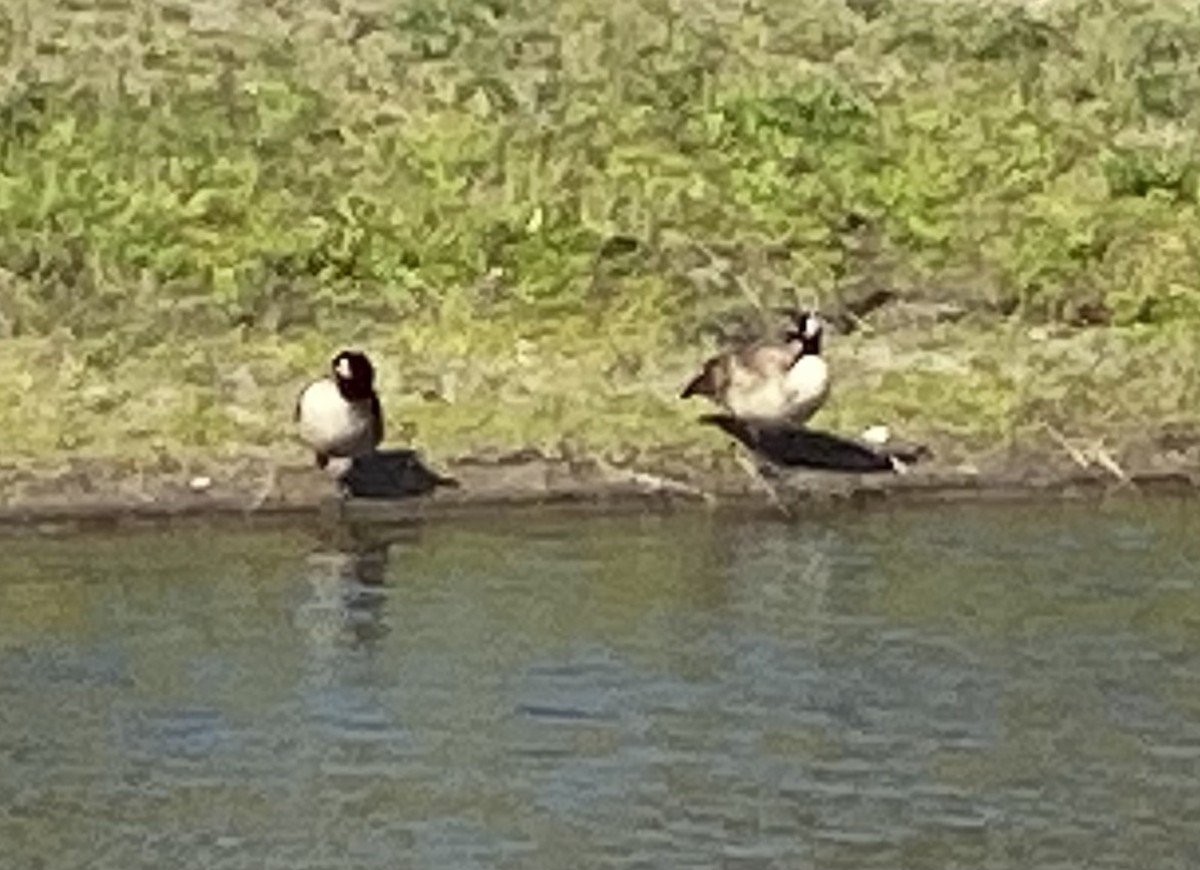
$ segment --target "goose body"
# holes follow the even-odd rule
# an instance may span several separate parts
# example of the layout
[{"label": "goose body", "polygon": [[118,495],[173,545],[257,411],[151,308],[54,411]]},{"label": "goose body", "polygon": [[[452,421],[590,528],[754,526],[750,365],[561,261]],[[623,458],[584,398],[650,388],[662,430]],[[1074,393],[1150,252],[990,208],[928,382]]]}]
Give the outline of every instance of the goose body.
[{"label": "goose body", "polygon": [[324,469],[332,458],[352,458],[373,452],[382,440],[384,428],[382,408],[374,388],[374,369],[366,355],[355,351],[342,351],[331,361],[331,375],[308,384],[298,396],[295,411],[295,420],[300,438],[314,451],[318,465]]},{"label": "goose body", "polygon": [[761,341],[722,353],[706,360],[701,371],[681,392],[683,398],[698,395],[705,396],[737,418],[749,422],[803,424],[819,410],[829,395],[830,379],[828,365],[820,354],[821,323],[815,314],[803,313],[797,317],[796,327],[780,342]]},{"label": "goose body", "polygon": [[761,354],[749,364],[736,358],[728,362],[727,385],[717,401],[734,416],[747,421],[774,422],[780,421],[805,422],[823,405],[829,390],[829,375],[827,363],[819,356],[802,355],[793,362],[788,358],[777,360],[765,368],[762,364],[765,354]]}]

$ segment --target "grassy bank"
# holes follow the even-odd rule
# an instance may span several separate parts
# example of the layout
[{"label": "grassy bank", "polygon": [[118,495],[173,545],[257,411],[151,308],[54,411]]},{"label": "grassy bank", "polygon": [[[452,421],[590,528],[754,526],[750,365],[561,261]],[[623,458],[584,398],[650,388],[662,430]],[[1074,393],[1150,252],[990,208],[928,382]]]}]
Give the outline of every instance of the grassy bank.
[{"label": "grassy bank", "polygon": [[0,0],[0,368],[0,430],[8,456],[47,460],[70,454],[232,453],[273,449],[300,380],[321,370],[332,348],[354,341],[374,351],[395,434],[443,456],[528,445],[619,456],[665,449],[708,455],[723,442],[688,423],[695,410],[672,398],[689,366],[712,347],[711,325],[764,303],[817,302],[829,310],[886,287],[904,304],[953,306],[960,321],[871,328],[830,340],[840,390],[820,422],[842,430],[882,420],[907,433],[972,450],[1045,437],[1047,425],[1071,435],[1116,438],[1200,422],[1196,327],[1200,319],[1200,148],[1200,13],[1192,3],[1018,3],[593,0],[287,0],[257,4],[147,0]]},{"label": "grassy bank", "polygon": [[[814,423],[848,434],[882,421],[900,435],[929,442],[942,463],[974,463],[1019,449],[1062,455],[1064,436],[1081,447],[1100,445],[1119,458],[1127,446],[1143,456],[1163,439],[1188,446],[1200,443],[1195,411],[1200,393],[1200,338],[1189,324],[1043,333],[1016,325],[959,323],[836,338],[828,351],[838,379],[833,398]],[[688,348],[661,352],[652,329],[643,324],[598,339],[594,323],[563,319],[542,339],[515,339],[508,329],[465,325],[449,338],[422,325],[403,323],[393,330],[371,330],[391,444],[411,444],[438,461],[532,448],[555,458],[590,455],[652,467],[659,459],[729,462],[732,452],[726,438],[693,422],[705,405],[675,398],[695,356]],[[0,381],[0,426],[6,434],[5,456],[45,461],[69,456],[153,458],[257,456],[298,463],[309,461],[298,446],[282,443],[297,388],[325,358],[325,335],[206,337],[149,348],[136,356],[106,361],[103,340],[15,339],[0,344],[0,365],[17,376]]]}]

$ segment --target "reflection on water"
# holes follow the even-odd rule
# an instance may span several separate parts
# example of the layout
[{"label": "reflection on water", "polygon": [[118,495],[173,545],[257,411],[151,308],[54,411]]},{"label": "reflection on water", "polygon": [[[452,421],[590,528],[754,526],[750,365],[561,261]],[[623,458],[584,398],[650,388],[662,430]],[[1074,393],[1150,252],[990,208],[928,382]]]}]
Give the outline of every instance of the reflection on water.
[{"label": "reflection on water", "polygon": [[1100,507],[1000,507],[848,514],[791,524],[694,516],[528,520],[377,531],[216,533],[206,530],[6,541],[0,585],[0,868],[201,866],[218,868],[1065,867],[1197,866],[1200,849],[1200,506],[1168,501]]},{"label": "reflection on water", "polygon": [[295,624],[309,639],[314,648],[327,645],[333,647],[346,633],[358,643],[367,644],[377,641],[386,634],[387,628],[382,615],[387,594],[386,573],[389,549],[385,543],[370,547],[345,551],[331,550],[315,551],[306,556],[304,574],[308,580],[310,596],[297,608]]}]

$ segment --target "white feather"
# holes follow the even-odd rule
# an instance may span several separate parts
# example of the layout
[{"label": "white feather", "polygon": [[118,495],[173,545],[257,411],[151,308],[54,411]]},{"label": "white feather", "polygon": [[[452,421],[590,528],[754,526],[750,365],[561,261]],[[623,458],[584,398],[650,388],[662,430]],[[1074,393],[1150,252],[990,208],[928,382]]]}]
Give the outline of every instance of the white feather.
[{"label": "white feather", "polygon": [[828,366],[825,360],[819,355],[803,355],[790,368],[785,378],[785,388],[787,395],[787,409],[785,415],[794,422],[802,423],[808,420],[822,406],[828,395],[830,382]]},{"label": "white feather", "polygon": [[335,383],[325,378],[311,384],[299,395],[298,424],[300,437],[316,451],[337,456],[352,456],[370,452],[374,447],[374,426],[369,402],[349,402],[342,396]]},{"label": "white feather", "polygon": [[730,413],[744,420],[770,422],[788,421],[799,424],[808,420],[823,404],[829,393],[829,376],[827,363],[818,355],[804,355],[781,377],[764,377],[754,373],[734,370],[734,382],[726,392],[725,401]]},{"label": "white feather", "polygon": [[783,380],[778,378],[760,379],[745,385],[735,383],[725,394],[724,403],[731,414],[743,420],[756,421],[775,421],[785,417],[788,403]]}]

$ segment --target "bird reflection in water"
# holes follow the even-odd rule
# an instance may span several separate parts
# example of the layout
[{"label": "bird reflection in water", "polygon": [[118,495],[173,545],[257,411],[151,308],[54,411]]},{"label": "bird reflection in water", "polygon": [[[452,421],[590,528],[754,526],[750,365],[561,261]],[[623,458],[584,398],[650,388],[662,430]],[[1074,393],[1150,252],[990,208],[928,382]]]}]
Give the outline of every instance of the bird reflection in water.
[{"label": "bird reflection in water", "polygon": [[386,579],[390,542],[385,540],[366,540],[358,538],[312,552],[306,557],[304,573],[309,588],[307,598],[296,611],[296,626],[304,631],[313,647],[331,647],[347,643],[353,646],[371,646],[390,631],[385,618],[385,606],[388,595]]}]

